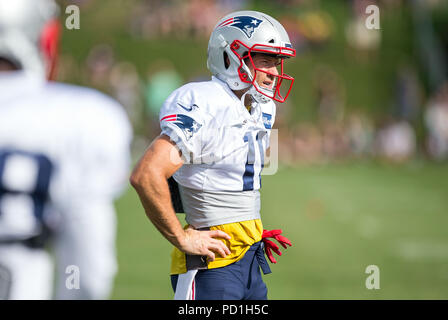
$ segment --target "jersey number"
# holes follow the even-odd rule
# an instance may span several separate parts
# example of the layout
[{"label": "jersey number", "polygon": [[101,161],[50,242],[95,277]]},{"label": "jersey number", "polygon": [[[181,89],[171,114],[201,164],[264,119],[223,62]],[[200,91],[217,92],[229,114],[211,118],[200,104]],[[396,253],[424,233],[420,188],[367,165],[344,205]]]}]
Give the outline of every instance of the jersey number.
[{"label": "jersey number", "polygon": [[[259,131],[256,136],[255,141],[251,132],[247,132],[244,137],[244,141],[248,143],[248,147],[249,147],[247,159],[245,166],[245,170],[243,176],[243,191],[254,190],[255,158],[256,152],[258,151],[260,158],[259,179],[261,188],[261,172],[264,166],[264,160],[263,137],[268,133],[265,131]],[[257,151],[254,149],[258,149]]]},{"label": "jersey number", "polygon": [[[49,189],[50,181],[53,169],[53,165],[49,158],[42,154],[9,149],[0,149],[0,221],[17,221],[17,223],[24,223],[32,221],[33,225],[42,223],[45,206],[49,196]],[[21,230],[29,229],[22,226]],[[6,219],[5,215],[9,215]]]}]

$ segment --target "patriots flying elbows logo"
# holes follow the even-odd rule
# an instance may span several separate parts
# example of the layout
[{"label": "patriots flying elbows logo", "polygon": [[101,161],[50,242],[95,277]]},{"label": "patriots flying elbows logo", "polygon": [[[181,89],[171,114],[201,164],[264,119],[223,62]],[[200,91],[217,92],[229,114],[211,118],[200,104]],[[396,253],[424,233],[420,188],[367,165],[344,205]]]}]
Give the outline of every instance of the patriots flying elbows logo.
[{"label": "patriots flying elbows logo", "polygon": [[162,118],[161,121],[166,121],[171,122],[181,129],[185,136],[188,141],[193,135],[195,133],[200,129],[202,125],[190,117],[186,115],[182,114],[171,114],[173,115],[169,115]]},{"label": "patriots flying elbows logo", "polygon": [[238,17],[230,18],[222,22],[218,27],[231,26],[239,29],[245,33],[248,38],[250,38],[255,30],[263,21],[263,20],[250,16],[236,16]]}]

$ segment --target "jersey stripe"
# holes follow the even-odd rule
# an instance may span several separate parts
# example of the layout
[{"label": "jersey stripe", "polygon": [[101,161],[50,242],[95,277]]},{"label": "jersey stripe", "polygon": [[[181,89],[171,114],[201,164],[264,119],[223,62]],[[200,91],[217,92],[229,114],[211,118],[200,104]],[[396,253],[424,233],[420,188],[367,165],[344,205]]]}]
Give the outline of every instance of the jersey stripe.
[{"label": "jersey stripe", "polygon": [[171,114],[173,115],[168,115],[162,118],[160,121],[166,120],[168,121],[172,121],[176,119],[176,114]]}]

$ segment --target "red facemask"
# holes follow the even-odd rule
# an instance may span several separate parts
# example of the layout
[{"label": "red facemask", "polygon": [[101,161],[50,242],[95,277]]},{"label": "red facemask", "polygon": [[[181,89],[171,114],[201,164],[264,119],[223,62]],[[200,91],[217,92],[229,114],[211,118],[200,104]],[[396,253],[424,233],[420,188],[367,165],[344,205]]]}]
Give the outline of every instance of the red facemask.
[{"label": "red facemask", "polygon": [[[290,93],[294,80],[294,78],[284,73],[284,58],[289,57],[293,57],[296,55],[296,51],[291,48],[281,47],[266,45],[256,44],[251,47],[247,46],[239,40],[235,40],[230,47],[233,53],[238,57],[240,64],[238,71],[241,81],[252,84],[257,91],[258,92],[278,102],[284,102]],[[278,74],[271,73],[256,67],[252,58],[255,53],[259,53],[271,55],[274,55],[281,58],[280,67]],[[260,87],[256,81],[257,75],[259,72],[267,74],[269,78],[273,80],[274,84],[271,89]],[[244,60],[246,59],[251,63],[254,73],[251,78],[244,68]],[[247,50],[244,55],[240,55],[237,51],[241,51],[241,46],[245,47]]]}]

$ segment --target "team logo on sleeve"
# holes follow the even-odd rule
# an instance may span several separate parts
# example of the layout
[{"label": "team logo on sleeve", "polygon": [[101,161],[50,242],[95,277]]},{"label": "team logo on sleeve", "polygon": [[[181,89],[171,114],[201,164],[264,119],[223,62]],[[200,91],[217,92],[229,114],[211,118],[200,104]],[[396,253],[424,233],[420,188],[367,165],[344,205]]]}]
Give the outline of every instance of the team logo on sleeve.
[{"label": "team logo on sleeve", "polygon": [[173,115],[169,115],[162,118],[161,121],[164,121],[171,122],[181,129],[185,136],[188,141],[193,135],[195,133],[200,129],[202,125],[190,117],[186,115],[182,114],[171,114]]},{"label": "team logo on sleeve", "polygon": [[248,38],[252,38],[251,37],[255,29],[264,21],[251,16],[238,16],[236,17],[230,18],[222,22],[218,27],[231,26],[239,29],[245,33]]}]

